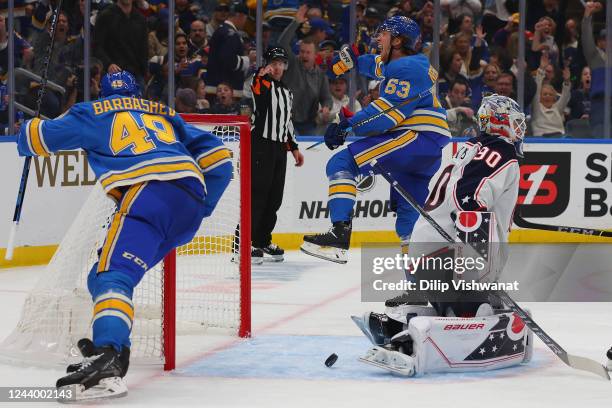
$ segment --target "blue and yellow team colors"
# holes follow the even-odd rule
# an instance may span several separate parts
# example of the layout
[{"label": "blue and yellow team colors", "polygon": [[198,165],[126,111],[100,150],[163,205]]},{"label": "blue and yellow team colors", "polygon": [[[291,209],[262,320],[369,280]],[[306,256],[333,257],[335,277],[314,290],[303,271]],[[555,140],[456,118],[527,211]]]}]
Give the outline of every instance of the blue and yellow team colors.
[{"label": "blue and yellow team colors", "polygon": [[95,101],[76,104],[55,120],[32,119],[23,125],[18,136],[19,155],[44,156],[60,150],[82,149],[86,150],[89,162],[106,194],[117,202],[117,209],[112,218],[104,244],[99,250],[99,260],[90,271],[88,285],[94,303],[93,338],[95,346],[112,345],[118,350],[128,344],[134,313],[131,300],[134,288],[148,269],[156,264],[174,247],[189,242],[197,231],[203,218],[211,214],[229,182],[232,174],[231,152],[218,138],[211,133],[186,123],[174,110],[162,104],[135,97],[113,95]]},{"label": "blue and yellow team colors", "polygon": [[[360,74],[380,81],[380,97],[349,119],[351,126],[390,108],[388,113],[352,128],[356,135],[364,137],[348,145],[347,149],[338,152],[328,161],[327,174],[330,181],[329,202],[332,222],[349,221],[355,200],[356,186],[354,179],[358,174],[366,175],[372,170],[370,163],[375,159],[385,168],[422,204],[427,197],[429,181],[440,166],[442,149],[450,140],[451,135],[446,119],[446,112],[436,96],[435,87],[438,75],[435,69],[431,67],[428,58],[422,54],[402,57],[385,64],[379,55],[368,54],[358,57],[358,67]],[[399,237],[409,236],[419,214],[391,187],[391,203],[397,212],[396,231]],[[411,98],[416,100],[396,108],[390,109]],[[414,98],[418,95],[426,95],[419,98]]]}]

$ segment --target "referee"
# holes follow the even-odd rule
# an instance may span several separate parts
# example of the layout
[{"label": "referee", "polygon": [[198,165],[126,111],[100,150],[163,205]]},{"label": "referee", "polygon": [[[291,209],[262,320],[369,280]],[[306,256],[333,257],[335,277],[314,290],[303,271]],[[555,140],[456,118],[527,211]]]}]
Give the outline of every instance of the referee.
[{"label": "referee", "polygon": [[264,259],[279,262],[284,260],[284,250],[271,242],[271,234],[275,226],[277,218],[276,214],[282,202],[287,162],[287,151],[291,152],[295,161],[295,166],[301,167],[305,160],[296,143],[291,116],[293,96],[291,90],[280,80],[288,65],[288,56],[286,50],[280,47],[273,47],[268,49],[264,55],[265,66],[261,67],[255,76],[251,85],[253,102],[252,127],[252,257],[252,263],[262,263]]}]

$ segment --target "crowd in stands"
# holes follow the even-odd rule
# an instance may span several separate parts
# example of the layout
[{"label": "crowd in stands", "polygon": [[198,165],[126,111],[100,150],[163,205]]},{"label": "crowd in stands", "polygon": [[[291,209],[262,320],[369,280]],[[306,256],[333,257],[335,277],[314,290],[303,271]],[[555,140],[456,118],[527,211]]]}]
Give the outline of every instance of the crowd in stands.
[{"label": "crowd in stands", "polygon": [[[519,33],[518,0],[441,0],[439,99],[446,109],[453,136],[474,134],[474,118],[483,95],[494,93],[517,98],[519,65],[525,66],[524,105],[529,118],[529,136],[547,136],[599,137],[603,136],[606,31],[604,27],[605,13],[603,3],[574,0],[531,0],[527,1],[526,32]],[[256,0],[228,4],[222,0],[175,0],[175,16],[169,16],[166,0],[93,0],[91,7],[92,41],[90,65],[90,96],[97,99],[99,78],[105,73],[127,69],[135,75],[147,99],[168,101],[168,64],[174,64],[176,89],[173,97],[178,111],[191,113],[248,114],[251,95],[250,82],[256,69],[255,18]],[[264,2],[263,49],[278,44],[290,51],[289,67],[282,79],[294,93],[294,124],[298,133],[304,135],[320,134],[343,106],[350,105],[348,77],[335,78],[330,71],[332,57],[342,44],[349,42],[349,0],[281,0]],[[42,102],[41,113],[54,118],[83,98],[83,33],[85,0],[64,0],[56,28],[54,52],[49,63],[48,79],[65,88],[65,93],[49,90]],[[387,17],[399,14],[413,18],[421,26],[423,51],[429,55],[433,49],[434,6],[431,0],[358,0],[356,7],[356,47],[362,53],[375,51],[375,29]],[[15,39],[15,65],[40,75],[44,68],[50,36],[51,15],[59,0],[16,0]],[[8,123],[7,103],[8,35],[5,7],[0,16],[0,122]],[[378,82],[357,75],[355,102],[349,109],[356,111],[378,97]],[[35,110],[39,84],[23,75],[16,75],[16,101]],[[174,55],[168,56],[168,20],[175,20]],[[518,61],[518,45],[521,34],[526,38],[525,61]]]}]

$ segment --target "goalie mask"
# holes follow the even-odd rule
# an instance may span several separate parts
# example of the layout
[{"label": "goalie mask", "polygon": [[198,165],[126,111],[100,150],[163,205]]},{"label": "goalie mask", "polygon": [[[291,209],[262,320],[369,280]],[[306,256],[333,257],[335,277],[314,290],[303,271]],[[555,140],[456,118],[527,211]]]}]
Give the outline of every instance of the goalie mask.
[{"label": "goalie mask", "polygon": [[519,106],[512,98],[495,94],[484,97],[477,114],[479,130],[489,135],[506,138],[508,142],[513,143],[519,157],[523,157],[523,150],[522,146],[526,128],[526,119]]}]

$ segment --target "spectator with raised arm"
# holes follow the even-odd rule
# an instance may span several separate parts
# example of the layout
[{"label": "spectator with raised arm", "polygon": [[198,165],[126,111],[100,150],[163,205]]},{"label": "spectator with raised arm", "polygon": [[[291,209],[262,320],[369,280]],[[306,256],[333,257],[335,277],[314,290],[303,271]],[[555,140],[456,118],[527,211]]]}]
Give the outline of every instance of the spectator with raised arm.
[{"label": "spectator with raised arm", "polygon": [[560,54],[559,49],[555,41],[554,35],[556,31],[556,25],[553,19],[549,17],[543,17],[536,23],[532,42],[531,49],[536,59],[544,50],[548,55],[548,59],[553,66],[558,67],[559,65],[559,56]]},{"label": "spectator with raised arm", "polygon": [[[282,80],[291,90],[294,96],[293,107],[293,114],[294,126],[298,134],[312,134],[316,127],[315,120],[320,111],[321,117],[327,121],[333,104],[326,75],[316,65],[317,44],[311,39],[306,38],[299,43],[299,57],[288,51],[288,67],[283,76]],[[291,41],[300,25],[306,21],[307,5],[302,5],[296,14],[294,21],[288,25],[279,38],[279,45],[287,50],[292,50]]]},{"label": "spectator with raised arm", "polygon": [[545,67],[550,64],[547,53],[543,52],[540,61],[540,65],[536,74],[536,83],[537,87],[536,94],[532,103],[532,115],[531,122],[532,134],[535,136],[557,136],[565,134],[564,121],[564,112],[569,100],[571,93],[570,71],[568,66],[563,69],[563,89],[560,98],[557,98],[557,93],[552,85],[544,83],[545,75]]},{"label": "spectator with raised arm", "polygon": [[[605,78],[606,62],[606,34],[605,29],[601,30],[596,40],[593,34],[592,15],[597,12],[601,11],[603,7],[602,3],[592,2],[586,2],[585,7],[584,16],[582,22],[581,42],[585,58],[591,70],[591,77],[592,75],[590,94],[591,101],[590,124],[593,137],[603,137],[603,127],[605,114],[604,109]],[[610,137],[609,134],[604,137]]]}]

